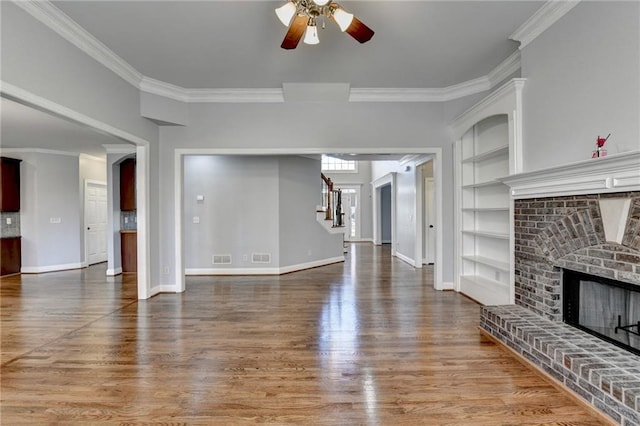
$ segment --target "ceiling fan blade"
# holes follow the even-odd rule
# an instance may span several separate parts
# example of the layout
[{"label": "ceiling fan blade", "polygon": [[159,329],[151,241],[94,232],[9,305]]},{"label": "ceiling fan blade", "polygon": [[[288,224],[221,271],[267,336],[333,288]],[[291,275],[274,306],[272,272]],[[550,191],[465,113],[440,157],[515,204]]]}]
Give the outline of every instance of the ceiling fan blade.
[{"label": "ceiling fan blade", "polygon": [[308,18],[304,16],[297,16],[291,24],[287,33],[281,45],[282,49],[294,49],[296,48],[306,29]]},{"label": "ceiling fan blade", "polygon": [[374,31],[372,30],[359,20],[358,18],[354,17],[353,20],[349,26],[345,31],[360,43],[364,43],[368,41],[373,37]]}]

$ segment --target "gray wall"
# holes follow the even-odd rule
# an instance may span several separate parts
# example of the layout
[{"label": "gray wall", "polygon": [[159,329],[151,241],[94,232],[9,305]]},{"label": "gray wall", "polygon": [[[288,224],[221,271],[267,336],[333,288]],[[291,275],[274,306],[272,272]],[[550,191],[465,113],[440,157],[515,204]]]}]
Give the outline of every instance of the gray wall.
[{"label": "gray wall", "polygon": [[[82,260],[80,223],[80,197],[78,181],[79,177],[79,162],[77,156],[32,152],[11,152],[10,157],[22,159],[21,168],[21,205],[22,267],[40,270],[47,270],[47,268],[73,264],[79,267]],[[60,218],[60,223],[51,223],[50,218]]]},{"label": "gray wall", "polygon": [[279,158],[279,216],[280,267],[303,264],[319,260],[335,258],[343,255],[342,234],[331,234],[316,221],[316,212],[320,190],[320,161],[302,157],[287,156]]},{"label": "gray wall", "polygon": [[[236,268],[271,267],[279,265],[279,241],[278,218],[279,208],[278,159],[274,157],[194,156],[184,156],[184,232],[185,268]],[[272,265],[251,264],[251,253],[270,253],[272,257]],[[231,254],[233,263],[229,265],[212,265],[212,254]],[[204,201],[196,201],[196,195],[204,195]],[[192,223],[195,216],[200,217],[200,224]]]},{"label": "gray wall", "polygon": [[[184,157],[184,231],[185,265],[186,269],[237,268],[275,268],[295,265],[342,256],[342,235],[329,234],[316,220],[316,207],[318,203],[320,187],[320,161],[294,156],[231,156],[189,155]],[[232,265],[212,265],[212,254],[232,254]],[[251,253],[271,254],[271,264],[251,263]],[[204,201],[197,201],[197,195],[204,195]],[[199,217],[199,223],[193,223],[193,217]]]},{"label": "gray wall", "polygon": [[381,239],[382,243],[392,243],[391,209],[391,185],[386,185],[380,188],[380,204],[381,235]]},{"label": "gray wall", "polygon": [[587,1],[580,3],[551,27],[522,50],[522,75],[527,78],[524,96],[524,169],[530,171],[565,164],[590,158],[597,136],[612,134],[606,145],[610,154],[640,149],[640,2],[595,2]]}]

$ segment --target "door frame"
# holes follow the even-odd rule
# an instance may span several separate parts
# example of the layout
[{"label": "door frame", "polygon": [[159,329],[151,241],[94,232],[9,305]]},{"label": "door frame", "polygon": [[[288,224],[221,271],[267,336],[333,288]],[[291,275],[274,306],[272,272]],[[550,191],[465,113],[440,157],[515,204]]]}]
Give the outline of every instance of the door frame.
[{"label": "door frame", "polygon": [[382,221],[380,211],[381,213],[381,188],[390,185],[391,189],[391,252],[392,256],[396,256],[396,172],[391,172],[379,178],[372,182],[373,225],[373,240],[375,245],[382,245]]},{"label": "door frame", "polygon": [[[107,190],[107,195],[109,190],[106,182],[95,180],[89,179],[85,179],[84,182],[83,218],[83,229],[82,229],[84,245],[84,265],[89,267],[88,250],[88,243],[87,220],[87,205],[88,189],[89,185],[100,186]],[[108,229],[109,225],[107,220],[105,233],[106,231],[108,235]],[[107,217],[108,215],[108,204],[107,206]],[[107,258],[108,256],[108,246],[107,248]]]}]

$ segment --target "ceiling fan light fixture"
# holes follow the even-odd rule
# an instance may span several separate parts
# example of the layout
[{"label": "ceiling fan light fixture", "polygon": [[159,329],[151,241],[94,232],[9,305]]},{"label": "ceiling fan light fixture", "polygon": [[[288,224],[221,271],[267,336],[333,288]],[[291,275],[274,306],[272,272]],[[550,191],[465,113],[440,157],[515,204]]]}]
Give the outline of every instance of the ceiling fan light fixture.
[{"label": "ceiling fan light fixture", "polygon": [[290,24],[292,19],[296,12],[296,6],[294,2],[290,1],[275,10],[276,15],[283,24],[288,27]]},{"label": "ceiling fan light fixture", "polygon": [[336,22],[340,28],[342,32],[346,31],[349,27],[354,19],[354,15],[345,11],[344,9],[340,8],[336,8],[333,13],[333,17]]},{"label": "ceiling fan light fixture", "polygon": [[306,44],[312,45],[319,44],[319,40],[317,32],[317,27],[314,22],[310,22],[308,23],[303,42]]}]

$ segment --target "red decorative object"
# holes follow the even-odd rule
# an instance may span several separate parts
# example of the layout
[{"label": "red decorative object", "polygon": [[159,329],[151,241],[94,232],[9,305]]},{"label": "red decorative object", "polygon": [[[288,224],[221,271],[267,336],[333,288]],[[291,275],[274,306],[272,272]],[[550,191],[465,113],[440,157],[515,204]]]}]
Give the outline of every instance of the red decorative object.
[{"label": "red decorative object", "polygon": [[596,140],[597,149],[592,153],[592,158],[596,158],[603,157],[607,156],[607,150],[603,148],[606,142],[610,136],[612,134],[610,134],[605,138],[598,136]]}]

